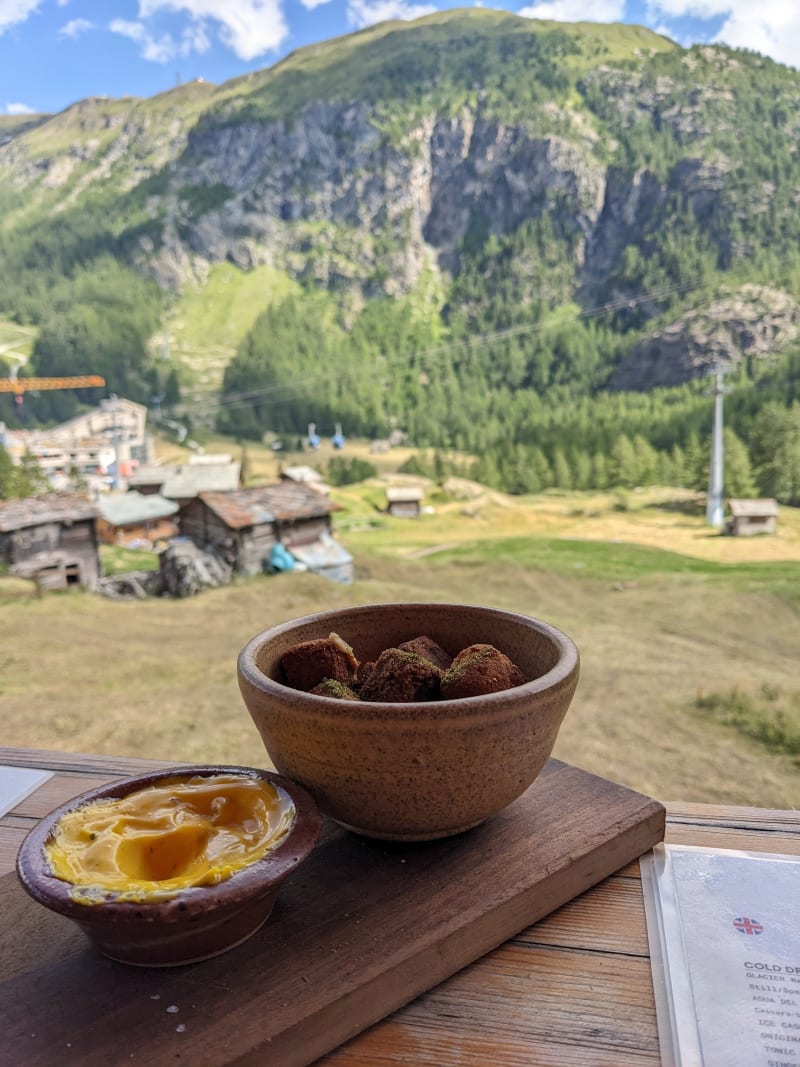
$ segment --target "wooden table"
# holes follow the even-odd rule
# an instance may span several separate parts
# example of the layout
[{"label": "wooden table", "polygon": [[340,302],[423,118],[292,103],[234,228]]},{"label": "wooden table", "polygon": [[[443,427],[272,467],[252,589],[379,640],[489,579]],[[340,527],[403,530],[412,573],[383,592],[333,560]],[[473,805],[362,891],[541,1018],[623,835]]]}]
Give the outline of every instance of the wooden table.
[{"label": "wooden table", "polygon": [[[615,1067],[660,1063],[647,937],[638,862],[629,865],[383,1021],[325,1057],[325,1064],[364,1067],[393,1064],[439,1067],[474,1064]],[[0,748],[0,763],[53,770],[55,775],[0,821],[0,876],[13,870],[17,851],[27,831],[48,811],[78,793],[124,775],[162,766],[152,761]],[[668,804],[668,842],[800,855],[800,812],[673,803]]]}]

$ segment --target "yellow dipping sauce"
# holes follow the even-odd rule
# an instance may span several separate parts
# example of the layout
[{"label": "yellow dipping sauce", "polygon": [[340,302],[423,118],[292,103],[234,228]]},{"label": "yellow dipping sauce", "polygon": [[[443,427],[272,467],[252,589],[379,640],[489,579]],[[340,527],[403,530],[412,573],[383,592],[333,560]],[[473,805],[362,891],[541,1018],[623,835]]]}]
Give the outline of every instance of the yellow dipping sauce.
[{"label": "yellow dipping sauce", "polygon": [[72,898],[86,904],[100,903],[111,891],[117,900],[142,903],[168,900],[190,886],[216,885],[263,856],[279,844],[294,823],[295,809],[291,799],[265,779],[229,774],[180,778],[141,789],[125,797],[93,801],[63,816],[56,825],[54,837],[45,846],[52,873],[75,886]]}]

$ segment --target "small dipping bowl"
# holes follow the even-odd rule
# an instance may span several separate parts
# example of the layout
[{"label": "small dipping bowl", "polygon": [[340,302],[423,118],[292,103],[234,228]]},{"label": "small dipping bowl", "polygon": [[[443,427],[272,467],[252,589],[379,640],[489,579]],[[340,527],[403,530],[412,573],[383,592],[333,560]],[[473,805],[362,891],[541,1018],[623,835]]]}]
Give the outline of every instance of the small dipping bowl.
[{"label": "small dipping bowl", "polygon": [[[24,840],[17,857],[17,872],[24,889],[42,905],[76,922],[99,952],[119,962],[141,966],[162,967],[194,963],[221,954],[250,938],[270,916],[282,881],[309,856],[318,839],[323,820],[313,799],[303,787],[274,772],[238,766],[178,766],[115,781],[77,796],[43,818]],[[273,848],[216,884],[198,885],[180,889],[167,899],[123,900],[120,892],[92,890],[93,902],[87,902],[85,889],[54,875],[46,847],[55,840],[58,824],[64,816],[94,802],[126,798],[147,788],[187,782],[194,778],[214,778],[223,774],[270,783],[290,812],[291,824]]]}]

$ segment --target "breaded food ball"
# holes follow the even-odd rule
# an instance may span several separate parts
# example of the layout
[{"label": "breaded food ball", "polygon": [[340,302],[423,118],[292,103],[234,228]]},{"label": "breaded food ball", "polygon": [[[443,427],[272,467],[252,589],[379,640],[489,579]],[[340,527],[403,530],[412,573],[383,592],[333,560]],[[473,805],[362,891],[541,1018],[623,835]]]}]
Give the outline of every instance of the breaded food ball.
[{"label": "breaded food ball", "polygon": [[281,666],[286,684],[296,689],[310,691],[326,678],[349,685],[353,682],[359,664],[351,647],[337,634],[332,633],[327,639],[317,639],[299,643],[285,652],[281,658]]},{"label": "breaded food ball", "polygon": [[444,650],[438,643],[428,636],[423,635],[403,643],[398,646],[400,650],[412,652],[428,660],[441,670],[446,671],[452,663],[453,657]]},{"label": "breaded food ball", "polygon": [[493,646],[485,644],[476,644],[463,649],[454,659],[451,666],[444,674],[441,681],[441,695],[443,699],[455,699],[500,691],[520,685],[527,681],[526,677],[508,657]]},{"label": "breaded food ball", "polygon": [[430,661],[414,653],[394,648],[390,648],[382,652],[358,693],[362,700],[374,702],[381,701],[396,703],[432,700],[438,699],[441,673]]},{"label": "breaded food ball", "polygon": [[327,677],[310,691],[312,694],[346,700],[357,701],[360,699],[351,687],[342,682]]},{"label": "breaded food ball", "polygon": [[354,687],[359,693],[374,670],[375,666],[375,661],[364,661],[359,663],[354,683]]}]

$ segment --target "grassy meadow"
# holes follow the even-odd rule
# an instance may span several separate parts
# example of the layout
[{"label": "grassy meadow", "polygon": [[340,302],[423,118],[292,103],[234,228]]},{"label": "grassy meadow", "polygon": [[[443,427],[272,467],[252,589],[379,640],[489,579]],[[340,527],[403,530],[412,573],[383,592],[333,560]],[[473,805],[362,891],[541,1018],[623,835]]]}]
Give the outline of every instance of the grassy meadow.
[{"label": "grassy meadow", "polygon": [[[722,538],[704,524],[701,500],[672,489],[627,494],[552,494],[514,499],[461,480],[426,487],[427,513],[417,520],[392,519],[381,512],[390,458],[378,457],[386,470],[366,483],[335,490],[337,533],[356,560],[356,581],[346,588],[308,574],[250,578],[186,601],[154,600],[121,603],[78,592],[33,597],[27,583],[0,578],[0,728],[5,744],[181,760],[220,760],[263,765],[268,761],[239,695],[235,677],[236,653],[254,632],[290,617],[353,603],[410,599],[487,603],[544,617],[571,634],[582,652],[582,679],[558,740],[555,756],[663,799],[794,807],[800,806],[800,701],[800,512],[782,507],[776,537]],[[257,457],[256,472],[279,461],[265,453]],[[107,561],[118,571],[127,564],[124,552]]]},{"label": "grassy meadow", "polygon": [[7,377],[15,367],[18,371],[27,361],[31,354],[37,330],[33,328],[22,326],[10,321],[0,319],[0,377]]},{"label": "grassy meadow", "polygon": [[221,387],[225,367],[235,353],[237,346],[252,327],[258,315],[274,301],[285,298],[297,289],[287,275],[265,264],[245,273],[227,262],[211,266],[203,286],[185,288],[168,315],[164,334],[153,339],[154,349],[162,350],[166,339],[171,355],[179,365],[185,400],[195,404],[198,399],[206,400]]}]

